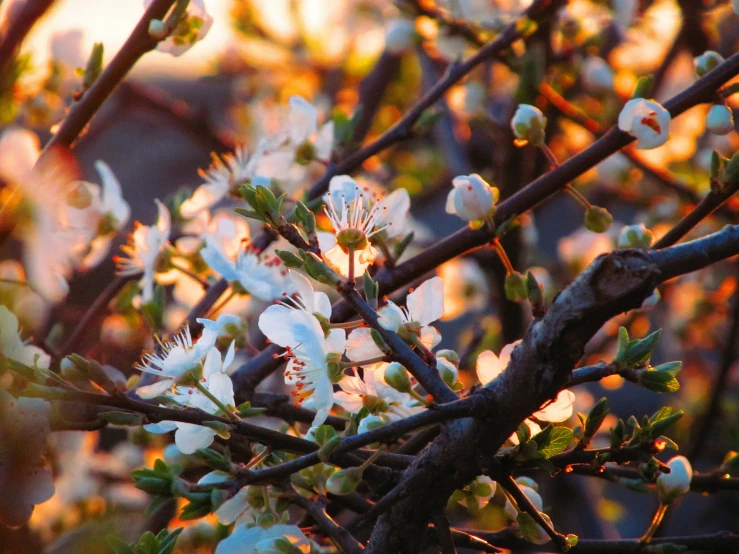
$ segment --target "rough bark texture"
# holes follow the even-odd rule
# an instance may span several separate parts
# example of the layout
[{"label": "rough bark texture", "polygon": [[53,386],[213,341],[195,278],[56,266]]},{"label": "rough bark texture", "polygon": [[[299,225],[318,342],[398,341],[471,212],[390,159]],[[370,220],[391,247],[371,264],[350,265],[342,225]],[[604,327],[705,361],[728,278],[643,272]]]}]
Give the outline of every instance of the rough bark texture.
[{"label": "rough bark texture", "polygon": [[427,526],[433,514],[444,507],[451,493],[481,474],[489,471],[492,456],[522,421],[558,392],[565,383],[572,369],[583,354],[584,346],[605,321],[621,312],[638,307],[662,279],[660,269],[651,256],[641,251],[625,250],[601,257],[556,299],[546,316],[532,326],[521,344],[514,351],[508,368],[501,376],[479,392],[487,397],[488,410],[485,418],[479,420],[465,419],[443,426],[441,434],[404,473],[403,486],[412,493],[380,518],[372,534],[367,552],[375,554],[390,552],[414,554],[422,549]]}]

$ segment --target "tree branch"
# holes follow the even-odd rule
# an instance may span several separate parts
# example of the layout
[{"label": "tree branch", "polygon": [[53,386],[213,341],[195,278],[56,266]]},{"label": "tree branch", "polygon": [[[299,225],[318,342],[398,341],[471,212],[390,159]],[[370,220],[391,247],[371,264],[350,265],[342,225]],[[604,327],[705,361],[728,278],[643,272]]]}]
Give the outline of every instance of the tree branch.
[{"label": "tree branch", "polygon": [[46,146],[44,152],[56,146],[70,147],[78,137],[103,103],[119,83],[143,55],[156,47],[159,41],[149,36],[149,23],[155,19],[162,20],[176,0],[153,0],[136,26],[119,51],[102,73],[84,94],[81,99],[74,103],[59,130],[52,138]]}]

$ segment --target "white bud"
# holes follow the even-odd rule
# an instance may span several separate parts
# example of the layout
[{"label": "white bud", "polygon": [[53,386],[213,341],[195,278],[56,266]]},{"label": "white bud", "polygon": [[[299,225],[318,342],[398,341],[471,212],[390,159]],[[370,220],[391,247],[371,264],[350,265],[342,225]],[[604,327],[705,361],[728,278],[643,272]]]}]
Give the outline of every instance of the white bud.
[{"label": "white bud", "polygon": [[706,127],[710,133],[718,135],[725,135],[734,130],[734,121],[731,109],[723,105],[716,104],[711,107],[706,118]]},{"label": "white bud", "polygon": [[[541,496],[534,489],[521,484],[520,489],[536,508],[537,510],[541,512],[543,508],[543,502]],[[507,500],[504,508],[504,512],[507,518],[512,521],[517,521],[518,512],[511,502]]]},{"label": "white bud", "polygon": [[492,187],[477,174],[472,175],[455,177],[452,182],[453,187],[448,196],[446,206],[447,213],[454,214],[466,221],[474,221],[484,219],[494,214],[494,205],[498,198],[498,188]]},{"label": "white bud", "polygon": [[165,39],[168,35],[168,30],[166,26],[163,21],[156,19],[152,19],[149,24],[148,32],[151,37],[157,40],[161,40]]},{"label": "white bud", "polygon": [[721,64],[725,61],[722,55],[710,50],[705,52],[701,55],[694,58],[694,66],[697,76],[701,77]]},{"label": "white bud", "polygon": [[387,415],[382,414],[380,415],[369,415],[363,418],[360,422],[357,431],[359,435],[386,425],[391,422],[390,421]]},{"label": "white bud", "polygon": [[613,90],[614,80],[613,71],[606,61],[599,57],[595,56],[587,57],[583,64],[582,71],[583,82],[587,88],[595,92],[606,92]]},{"label": "white bud", "polygon": [[671,470],[670,474],[661,473],[657,479],[657,486],[661,503],[666,505],[671,503],[678,497],[688,492],[693,475],[692,467],[689,461],[683,456],[675,456],[666,464]]},{"label": "white bud", "polygon": [[547,119],[539,109],[533,106],[525,104],[520,104],[517,109],[511,121],[511,127],[517,139],[528,142],[534,146],[540,146],[544,144]]},{"label": "white bud", "polygon": [[389,53],[397,55],[401,54],[412,46],[415,35],[415,22],[407,19],[392,19],[387,25],[385,37],[385,48]]},{"label": "white bud", "polygon": [[626,103],[619,116],[618,123],[619,128],[635,137],[637,141],[637,149],[652,149],[663,145],[669,137],[669,128],[671,120],[671,115],[665,108],[655,101],[641,98],[635,98]]},{"label": "white bud", "polygon": [[647,249],[651,244],[654,237],[651,231],[645,227],[643,223],[635,225],[627,226],[623,228],[619,236],[618,245],[619,248],[632,248]]}]

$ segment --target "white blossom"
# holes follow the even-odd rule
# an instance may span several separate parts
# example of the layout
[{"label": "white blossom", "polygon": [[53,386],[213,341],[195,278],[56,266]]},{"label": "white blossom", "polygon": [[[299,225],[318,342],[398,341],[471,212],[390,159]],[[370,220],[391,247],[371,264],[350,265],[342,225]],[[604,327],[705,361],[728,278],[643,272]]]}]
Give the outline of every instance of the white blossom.
[{"label": "white blossom", "polygon": [[183,202],[180,207],[180,212],[184,218],[192,218],[202,211],[211,208],[220,201],[232,190],[235,185],[244,184],[253,177],[260,161],[262,153],[259,149],[250,157],[245,147],[237,146],[233,154],[229,153],[219,157],[213,153],[211,166],[206,170],[199,169],[198,173],[206,182],[197,188],[191,197]]},{"label": "white blossom", "polygon": [[168,245],[171,229],[171,220],[169,212],[165,205],[158,200],[154,200],[158,209],[158,218],[155,226],[148,226],[137,224],[134,232],[129,238],[128,244],[120,247],[127,257],[119,256],[114,258],[117,264],[117,274],[126,276],[135,275],[139,273],[143,274],[139,282],[142,292],[143,301],[148,302],[152,300],[157,262],[160,255]]},{"label": "white blossom", "polygon": [[[204,359],[202,376],[203,386],[219,401],[225,406],[235,406],[233,383],[226,371],[233,361],[236,352],[233,341],[223,361],[217,348],[211,347]],[[144,425],[145,430],[155,433],[166,433],[176,429],[175,438],[175,443],[180,451],[184,454],[192,454],[199,449],[208,448],[212,443],[217,432],[209,427],[189,423],[164,420],[155,424]],[[177,386],[175,391],[165,395],[184,407],[196,408],[211,414],[215,414],[219,411],[219,407],[201,391],[193,387]],[[142,396],[140,388],[137,392]]]},{"label": "white blossom", "polygon": [[162,380],[151,385],[141,387],[136,391],[140,397],[149,399],[163,394],[174,386],[177,379],[189,371],[195,369],[209,353],[214,346],[218,337],[219,327],[215,322],[205,319],[196,320],[204,326],[201,336],[197,341],[193,342],[189,327],[185,326],[181,331],[168,341],[161,341],[159,345],[159,352],[145,352],[142,357],[142,361],[136,367],[143,372],[152,374],[162,377]]},{"label": "white blossom", "polygon": [[520,104],[517,109],[511,121],[511,128],[515,136],[518,140],[525,141],[535,146],[544,145],[545,131],[547,120],[539,109],[534,106],[526,104]]},{"label": "white blossom", "polygon": [[19,323],[17,316],[6,307],[0,304],[0,353],[6,357],[31,367],[49,368],[50,356],[41,349],[28,343],[22,339]]},{"label": "white blossom", "polygon": [[258,253],[249,248],[240,250],[235,261],[231,260],[223,250],[223,245],[214,237],[206,235],[206,246],[200,250],[200,254],[203,259],[211,268],[225,279],[231,282],[237,282],[248,292],[257,298],[266,301],[270,301],[282,295],[286,290],[286,269],[279,258],[275,255],[264,253]]}]

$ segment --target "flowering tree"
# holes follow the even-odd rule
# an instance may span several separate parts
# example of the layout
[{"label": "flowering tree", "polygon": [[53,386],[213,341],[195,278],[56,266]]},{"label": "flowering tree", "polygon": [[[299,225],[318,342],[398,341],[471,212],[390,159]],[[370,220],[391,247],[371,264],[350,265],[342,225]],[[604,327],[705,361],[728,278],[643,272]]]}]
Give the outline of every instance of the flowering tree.
[{"label": "flowering tree", "polygon": [[[484,551],[515,550],[598,552],[736,551],[739,539],[729,532],[660,536],[661,522],[683,495],[739,489],[739,459],[720,422],[722,398],[735,363],[739,305],[736,265],[739,237],[733,196],[739,188],[739,160],[733,114],[739,56],[729,51],[737,18],[729,6],[662,0],[637,8],[628,2],[542,0],[504,7],[482,2],[343,2],[322,18],[331,41],[309,24],[319,8],[306,1],[281,14],[295,26],[277,33],[259,20],[264,3],[234,2],[233,20],[251,49],[268,42],[273,54],[252,54],[254,111],[264,115],[233,142],[181,103],[133,84],[123,89],[218,150],[197,187],[155,202],[156,219],[133,224],[125,186],[104,161],[97,161],[98,182],[80,181],[74,149],[106,100],[141,56],[155,48],[180,57],[205,36],[213,22],[203,0],[146,0],[144,14],[119,52],[104,66],[102,45],[96,45],[83,72],[56,57],[41,93],[22,81],[30,66],[18,47],[51,1],[10,2],[0,46],[0,116],[8,125],[0,136],[0,228],[4,255],[0,288],[0,523],[32,530],[47,541],[98,516],[89,498],[104,497],[103,514],[141,513],[136,532],[108,533],[109,548],[118,553],[197,551],[235,553]],[[573,472],[656,496],[658,506],[638,538],[612,540],[569,532],[558,510],[549,510],[544,488]],[[578,206],[577,230],[547,254],[545,226],[536,223],[562,191]],[[616,410],[584,385],[601,382],[650,391],[636,411]],[[98,271],[108,286],[78,317],[70,285],[78,272]],[[700,403],[680,392],[682,360],[690,363],[690,383],[719,363],[712,390]],[[427,208],[440,195],[459,230],[431,241]],[[296,79],[301,67],[310,72],[316,106],[271,72]],[[44,148],[30,128],[53,124],[53,133]],[[690,463],[712,461],[709,438],[722,460],[698,473]],[[384,26],[384,39],[371,53],[359,47]],[[672,408],[661,393],[676,393],[692,417]],[[121,234],[129,237],[116,256],[110,249]],[[96,267],[113,257],[116,276]],[[671,36],[649,34],[675,22]],[[469,324],[441,327],[467,313]],[[286,100],[269,108],[268,95]]]}]

